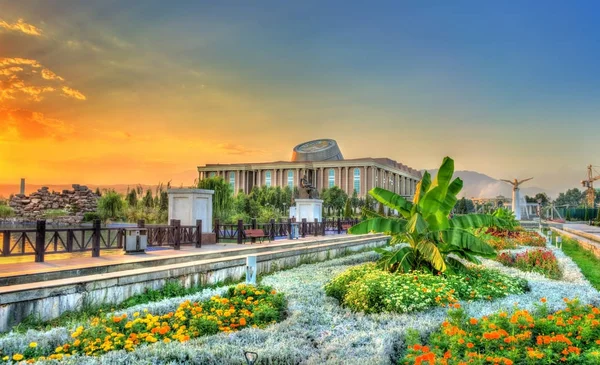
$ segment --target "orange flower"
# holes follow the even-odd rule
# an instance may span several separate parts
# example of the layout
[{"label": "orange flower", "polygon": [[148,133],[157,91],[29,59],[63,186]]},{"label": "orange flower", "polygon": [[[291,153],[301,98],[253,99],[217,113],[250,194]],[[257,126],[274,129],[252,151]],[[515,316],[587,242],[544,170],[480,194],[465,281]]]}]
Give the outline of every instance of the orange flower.
[{"label": "orange flower", "polygon": [[472,325],[476,325],[478,322],[479,321],[475,318],[470,318],[469,323]]},{"label": "orange flower", "polygon": [[466,344],[468,345],[467,346],[469,349],[474,347],[474,344],[470,342]]},{"label": "orange flower", "polygon": [[243,317],[241,317],[239,321],[240,326],[245,326],[247,323],[245,318]]},{"label": "orange flower", "polygon": [[540,300],[542,303],[546,303],[547,299],[544,297],[543,296]]}]

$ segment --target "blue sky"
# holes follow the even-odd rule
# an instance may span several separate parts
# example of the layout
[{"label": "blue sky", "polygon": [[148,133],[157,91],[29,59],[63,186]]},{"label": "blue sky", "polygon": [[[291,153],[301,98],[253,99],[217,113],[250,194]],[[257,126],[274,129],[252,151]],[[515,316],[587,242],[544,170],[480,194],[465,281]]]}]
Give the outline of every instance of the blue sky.
[{"label": "blue sky", "polygon": [[[141,161],[156,173],[152,176],[141,169],[126,178],[149,182],[162,178],[195,176],[194,166],[206,163],[288,159],[292,146],[304,140],[325,137],[337,139],[346,157],[387,156],[416,168],[435,168],[446,154],[455,158],[459,169],[475,170],[498,178],[536,176],[535,185],[557,190],[578,185],[588,164],[600,165],[600,157],[596,150],[600,134],[598,103],[600,96],[600,26],[595,18],[600,6],[595,2],[489,1],[368,2],[194,1],[0,1],[0,20],[10,25],[20,18],[44,31],[40,37],[0,27],[0,57],[18,57],[37,60],[86,96],[85,101],[50,96],[33,102],[27,95],[0,101],[5,110],[27,109],[64,123],[82,135],[63,135],[64,150],[47,157],[54,166],[83,166],[101,160],[108,164],[122,161],[123,171]],[[95,173],[52,175],[33,161],[34,153],[16,162],[0,161],[0,166],[14,170],[13,180],[24,172],[39,169],[38,179],[67,177],[71,180],[120,180]],[[108,135],[84,146],[75,140],[98,129]],[[124,151],[113,138],[132,138],[138,152]]]}]

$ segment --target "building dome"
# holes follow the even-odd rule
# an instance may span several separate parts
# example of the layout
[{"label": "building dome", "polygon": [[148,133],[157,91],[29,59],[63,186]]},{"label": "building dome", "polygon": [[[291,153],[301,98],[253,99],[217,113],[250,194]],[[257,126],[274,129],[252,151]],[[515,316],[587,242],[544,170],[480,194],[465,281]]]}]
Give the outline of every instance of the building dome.
[{"label": "building dome", "polygon": [[292,162],[319,161],[344,160],[342,154],[335,140],[329,139],[320,139],[302,143],[293,148]]}]

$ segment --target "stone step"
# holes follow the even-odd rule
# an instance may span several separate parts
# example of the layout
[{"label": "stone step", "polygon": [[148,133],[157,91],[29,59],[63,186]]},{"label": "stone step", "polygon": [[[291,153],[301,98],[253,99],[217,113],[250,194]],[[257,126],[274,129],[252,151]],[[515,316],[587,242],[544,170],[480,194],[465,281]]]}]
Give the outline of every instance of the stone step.
[{"label": "stone step", "polygon": [[[195,252],[191,250],[187,253],[180,253],[172,256],[146,257],[142,255],[133,257],[141,259],[133,262],[101,263],[82,265],[73,264],[66,267],[46,268],[42,271],[25,273],[21,272],[8,273],[0,275],[0,287],[50,281],[70,278],[119,272],[123,271],[177,264],[235,256],[244,256],[275,251],[282,249],[302,248],[313,245],[360,239],[363,235],[352,236],[342,235],[333,237],[323,238],[319,240],[308,240],[304,239],[294,240],[287,240],[280,243],[244,245],[240,247],[234,245],[230,248],[217,250],[209,252]],[[372,237],[377,235],[368,235]]]}]

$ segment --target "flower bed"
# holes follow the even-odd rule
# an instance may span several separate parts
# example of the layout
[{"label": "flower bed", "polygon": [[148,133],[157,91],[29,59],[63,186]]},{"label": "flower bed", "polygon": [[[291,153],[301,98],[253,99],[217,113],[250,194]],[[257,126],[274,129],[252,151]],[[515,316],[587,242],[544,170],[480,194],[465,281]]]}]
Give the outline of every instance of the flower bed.
[{"label": "flower bed", "polygon": [[500,253],[497,257],[497,260],[504,265],[517,268],[524,271],[535,272],[539,273],[551,279],[559,279],[562,275],[558,262],[552,251],[543,249],[536,249],[532,250],[528,250],[519,253],[505,252]]},{"label": "flower bed", "polygon": [[125,313],[115,315],[94,317],[87,325],[80,325],[71,335],[71,341],[64,343],[49,351],[48,348],[38,347],[38,342],[32,342],[20,352],[12,352],[0,353],[3,361],[28,359],[35,360],[54,359],[59,360],[77,354],[83,354],[87,356],[95,356],[117,350],[133,351],[139,345],[159,342],[168,343],[172,341],[185,342],[196,337],[215,334],[221,332],[229,333],[247,327],[261,328],[280,321],[285,307],[285,302],[282,294],[278,294],[269,287],[257,287],[241,284],[230,288],[223,296],[215,295],[208,300],[200,302],[183,301],[176,310],[163,314],[152,314],[146,309],[131,314]]},{"label": "flower bed", "polygon": [[600,309],[591,305],[587,306],[581,305],[577,300],[573,301],[566,300],[567,308],[550,314],[546,305],[546,298],[542,298],[542,305],[532,311],[516,308],[510,313],[503,310],[481,318],[469,318],[462,309],[450,310],[448,320],[442,323],[441,327],[430,336],[427,347],[417,343],[408,343],[408,352],[400,364],[501,364],[505,365],[520,364],[555,364],[559,363],[570,364],[600,364]]},{"label": "flower bed", "polygon": [[[369,252],[277,272],[263,277],[261,284],[270,286],[285,295],[288,306],[286,319],[263,329],[247,327],[239,331],[198,337],[182,343],[177,341],[135,347],[134,351],[114,350],[97,357],[78,354],[64,359],[61,364],[74,365],[86,365],[123,364],[132,365],[165,364],[239,365],[243,363],[242,349],[257,352],[259,356],[258,364],[327,364],[331,365],[346,364],[352,365],[395,364],[402,358],[406,349],[405,338],[410,331],[416,331],[423,339],[439,328],[447,316],[447,308],[435,307],[416,313],[390,313],[368,314],[356,313],[340,306],[337,300],[326,295],[323,288],[332,278],[358,264],[375,260],[378,256]],[[532,311],[542,297],[548,297],[548,310],[555,311],[564,308],[563,297],[578,297],[583,304],[600,305],[598,292],[587,282],[576,265],[559,250],[552,248],[564,273],[560,281],[550,280],[537,273],[525,272],[505,266],[493,260],[482,260],[485,267],[494,268],[503,274],[526,279],[532,291],[523,294],[511,295],[491,301],[460,301],[461,308],[471,317],[479,318],[501,310],[509,311],[517,301],[521,309]],[[25,334],[13,333],[0,338],[0,347],[7,353],[23,351],[32,342],[37,342],[40,348],[54,348],[69,341],[71,328],[58,327],[44,332],[32,330]],[[128,317],[146,308],[153,314],[165,314],[175,310],[183,300],[204,301],[217,294],[224,295],[226,288],[210,289],[182,298],[165,300],[127,309]],[[52,361],[40,361],[44,364],[57,364]]]},{"label": "flower bed", "polygon": [[436,275],[417,271],[409,273],[391,273],[378,269],[374,263],[368,263],[350,269],[337,276],[325,286],[325,293],[339,300],[341,304],[354,311],[368,313],[391,312],[403,313],[422,310],[434,306],[444,306],[455,303],[459,300],[476,300],[485,299],[489,300],[511,294],[522,294],[527,288],[526,280],[511,278],[496,271],[472,267],[466,273],[458,275]]},{"label": "flower bed", "polygon": [[487,237],[486,242],[497,250],[515,249],[519,246],[546,247],[546,240],[539,233],[532,231],[526,231],[522,230],[518,231],[499,231],[495,230],[490,233],[486,232]]}]

